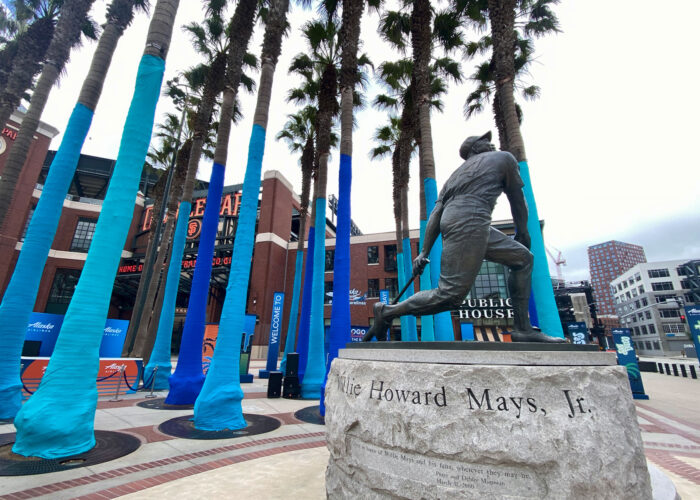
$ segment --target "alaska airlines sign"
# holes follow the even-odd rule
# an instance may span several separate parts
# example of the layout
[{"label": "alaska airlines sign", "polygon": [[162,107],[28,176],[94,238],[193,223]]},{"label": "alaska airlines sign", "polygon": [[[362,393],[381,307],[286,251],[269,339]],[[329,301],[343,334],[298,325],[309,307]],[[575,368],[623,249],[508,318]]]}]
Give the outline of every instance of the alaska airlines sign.
[{"label": "alaska airlines sign", "polygon": [[515,317],[511,298],[502,299],[500,298],[482,298],[480,299],[466,299],[458,311],[454,313],[459,315],[459,319],[507,319]]},{"label": "alaska airlines sign", "polygon": [[[239,211],[242,193],[240,191],[233,193],[226,193],[222,198],[219,215],[222,216],[237,216]],[[193,201],[192,205],[192,209],[189,216],[190,218],[203,217],[206,204],[206,196]],[[149,205],[145,210],[143,222],[141,230],[146,231],[151,229],[153,205]],[[197,236],[190,236],[188,232],[188,238],[193,238]]]}]

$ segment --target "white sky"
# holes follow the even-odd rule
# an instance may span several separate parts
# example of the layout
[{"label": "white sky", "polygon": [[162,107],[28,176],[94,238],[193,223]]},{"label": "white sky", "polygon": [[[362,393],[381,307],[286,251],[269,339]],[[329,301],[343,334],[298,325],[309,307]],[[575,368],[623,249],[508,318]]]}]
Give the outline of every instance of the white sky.
[{"label": "white sky", "polygon": [[[523,132],[540,219],[545,219],[545,241],[550,247],[560,249],[568,261],[563,274],[569,280],[588,279],[587,245],[615,239],[643,245],[650,261],[700,257],[699,164],[694,146],[697,140],[700,101],[697,90],[699,73],[694,38],[700,13],[700,1],[680,0],[664,3],[649,0],[581,1],[564,0],[556,9],[563,33],[536,42],[536,61],[531,70],[531,81],[542,87],[541,99],[521,104],[524,111]],[[148,16],[140,14],[120,42],[83,153],[115,159],[148,26]],[[364,233],[393,231],[390,160],[370,161],[368,156],[375,128],[386,121],[386,115],[369,108],[357,114],[358,128],[354,133],[352,217]],[[286,144],[273,139],[295,108],[283,101],[287,89],[298,82],[286,74],[292,56],[305,49],[298,27],[315,14],[293,5],[290,17],[292,29],[277,67],[263,168],[280,170],[300,191],[298,158],[289,154]],[[443,114],[433,113],[432,120],[438,187],[460,163],[458,148],[465,137],[495,129],[489,111],[466,122],[461,107],[474,85],[468,80],[449,89]],[[42,120],[62,130],[75,103],[96,44],[91,42],[73,53],[62,83],[53,90]],[[165,80],[199,61],[180,25],[203,18],[199,1],[182,0],[166,68]],[[256,97],[241,94],[245,119],[232,131],[225,184],[242,183]],[[362,26],[363,49],[375,64],[398,58],[376,35],[377,14],[366,14]],[[418,227],[417,159],[411,166],[411,226]],[[330,164],[328,192],[337,194],[338,155],[334,155]],[[259,55],[263,28],[258,26],[249,49]],[[497,207],[493,219],[510,218],[508,203],[503,200]],[[96,0],[92,15],[103,22],[106,0]],[[172,105],[161,98],[156,115],[157,122]],[[209,166],[201,164],[199,178],[208,180]],[[473,62],[462,62],[465,75],[471,74]],[[376,84],[369,89],[369,100],[379,91]],[[61,138],[59,134],[50,147],[57,148]]]}]

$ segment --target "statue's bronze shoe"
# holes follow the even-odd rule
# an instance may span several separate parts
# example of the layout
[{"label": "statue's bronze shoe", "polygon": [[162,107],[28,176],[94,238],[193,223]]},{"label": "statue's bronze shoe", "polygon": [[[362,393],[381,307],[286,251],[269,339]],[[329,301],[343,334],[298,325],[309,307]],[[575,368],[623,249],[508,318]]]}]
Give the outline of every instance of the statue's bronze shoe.
[{"label": "statue's bronze shoe", "polygon": [[528,342],[551,343],[567,343],[566,339],[547,335],[538,330],[532,330],[526,331],[511,331],[511,340],[514,342]]},{"label": "statue's bronze shoe", "polygon": [[374,323],[372,326],[363,337],[363,342],[367,342],[372,340],[375,336],[379,340],[386,340],[386,332],[389,327],[389,323],[384,318],[384,308],[385,304],[378,302],[373,306],[374,316]]}]

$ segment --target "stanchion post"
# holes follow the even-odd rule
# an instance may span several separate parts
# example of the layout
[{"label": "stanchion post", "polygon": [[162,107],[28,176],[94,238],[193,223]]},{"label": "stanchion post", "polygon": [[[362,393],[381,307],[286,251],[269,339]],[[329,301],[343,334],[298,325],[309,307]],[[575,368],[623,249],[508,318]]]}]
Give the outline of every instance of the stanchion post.
[{"label": "stanchion post", "polygon": [[154,398],[157,396],[155,395],[154,394],[154,388],[156,376],[158,369],[158,365],[156,365],[153,372],[150,390],[150,394],[147,395],[146,398]]},{"label": "stanchion post", "polygon": [[118,382],[115,394],[113,398],[108,401],[113,402],[117,402],[123,400],[119,398],[119,392],[120,392],[122,376],[124,371],[125,366],[121,366],[119,369]]}]

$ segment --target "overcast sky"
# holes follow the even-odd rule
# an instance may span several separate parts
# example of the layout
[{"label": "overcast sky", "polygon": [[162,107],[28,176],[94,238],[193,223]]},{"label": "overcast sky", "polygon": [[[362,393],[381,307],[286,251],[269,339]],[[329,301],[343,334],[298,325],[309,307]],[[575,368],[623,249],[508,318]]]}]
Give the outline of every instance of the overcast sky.
[{"label": "overcast sky", "polygon": [[[588,279],[587,245],[615,239],[644,246],[649,261],[700,257],[699,161],[696,152],[699,110],[697,53],[694,38],[700,16],[700,1],[678,0],[662,3],[647,0],[581,1],[564,0],[556,9],[563,33],[536,42],[536,59],[528,81],[542,87],[541,99],[523,103],[524,119],[522,128],[540,217],[545,221],[545,242],[550,248],[561,250],[568,264],[563,270],[566,280]],[[140,14],[120,42],[83,153],[115,159],[148,26],[148,16]],[[352,217],[364,233],[393,231],[390,160],[370,161],[368,156],[375,128],[386,121],[386,114],[368,108],[357,115],[359,126],[354,135]],[[279,170],[300,190],[298,158],[289,154],[286,145],[273,139],[295,107],[284,103],[285,92],[297,82],[286,74],[292,56],[305,49],[298,28],[315,14],[293,5],[290,19],[292,30],[283,47],[275,79],[263,170]],[[495,128],[489,111],[466,122],[462,112],[464,100],[474,85],[468,80],[452,87],[445,99],[445,113],[433,113],[432,124],[438,187],[460,163],[458,148],[465,137]],[[92,42],[73,52],[61,85],[53,90],[42,120],[62,130],[66,124],[96,45]],[[166,80],[199,61],[180,25],[203,18],[199,1],[183,0],[180,5],[173,42],[167,61]],[[255,96],[242,96],[244,119],[232,132],[226,178],[227,185],[243,181]],[[362,26],[363,49],[376,65],[398,57],[377,38],[377,14],[366,14]],[[411,166],[411,224],[418,228],[417,159]],[[337,193],[338,154],[334,155],[330,165],[328,193]],[[508,203],[502,199],[495,210],[494,219],[510,218]],[[96,20],[103,22],[106,1],[97,0],[92,11]],[[259,55],[263,29],[258,25],[250,49]],[[160,99],[156,119],[173,106],[165,99]],[[211,168],[203,163],[198,177],[207,180]],[[462,61],[464,74],[471,74],[474,62]],[[381,89],[373,84],[369,90],[369,99]],[[58,148],[60,134],[51,145]]]}]

